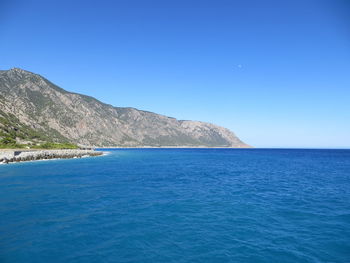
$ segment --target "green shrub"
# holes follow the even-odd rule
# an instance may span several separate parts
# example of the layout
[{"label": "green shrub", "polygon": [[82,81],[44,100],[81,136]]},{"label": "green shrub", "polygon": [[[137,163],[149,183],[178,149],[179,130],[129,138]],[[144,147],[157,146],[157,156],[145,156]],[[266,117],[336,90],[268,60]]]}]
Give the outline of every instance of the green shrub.
[{"label": "green shrub", "polygon": [[11,137],[7,136],[7,137],[1,139],[0,142],[0,149],[3,148],[11,149],[12,148],[21,148],[25,147],[25,145],[19,144],[16,143],[16,140]]},{"label": "green shrub", "polygon": [[44,149],[78,149],[78,146],[74,144],[68,143],[60,143],[46,142],[39,145],[34,146],[31,148]]},{"label": "green shrub", "polygon": [[12,145],[16,144],[16,140],[11,137],[8,136],[0,140],[0,144],[8,145]]}]

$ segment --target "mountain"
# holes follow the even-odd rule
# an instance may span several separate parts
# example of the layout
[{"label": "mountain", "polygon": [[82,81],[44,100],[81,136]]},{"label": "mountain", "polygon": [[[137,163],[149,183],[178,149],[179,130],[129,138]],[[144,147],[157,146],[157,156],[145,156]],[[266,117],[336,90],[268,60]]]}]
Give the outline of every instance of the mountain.
[{"label": "mountain", "polygon": [[18,68],[0,71],[0,138],[10,134],[20,142],[34,143],[39,141],[68,142],[91,146],[179,146],[198,147],[202,146],[209,147],[250,147],[244,143],[232,132],[225,128],[208,123],[196,121],[181,120],[134,108],[116,107],[101,102],[94,98],[84,95],[69,92],[57,86],[41,76]]}]

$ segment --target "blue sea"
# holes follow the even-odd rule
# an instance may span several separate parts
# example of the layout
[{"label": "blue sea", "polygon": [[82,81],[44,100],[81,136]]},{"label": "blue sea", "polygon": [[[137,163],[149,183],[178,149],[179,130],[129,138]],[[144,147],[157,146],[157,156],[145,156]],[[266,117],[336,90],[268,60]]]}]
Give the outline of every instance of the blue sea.
[{"label": "blue sea", "polygon": [[78,159],[28,162],[0,166],[0,262],[195,262],[286,262],[350,262],[350,150],[272,149],[111,149],[106,156]]}]

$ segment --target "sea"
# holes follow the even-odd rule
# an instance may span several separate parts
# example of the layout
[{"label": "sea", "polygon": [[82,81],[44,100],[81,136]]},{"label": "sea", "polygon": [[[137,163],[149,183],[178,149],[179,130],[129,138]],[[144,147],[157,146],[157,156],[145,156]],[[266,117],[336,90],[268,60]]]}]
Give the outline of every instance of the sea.
[{"label": "sea", "polygon": [[0,262],[141,262],[250,262],[254,263],[323,262],[350,262],[350,150],[306,149],[103,149],[105,156],[77,159],[25,162],[0,166]]}]

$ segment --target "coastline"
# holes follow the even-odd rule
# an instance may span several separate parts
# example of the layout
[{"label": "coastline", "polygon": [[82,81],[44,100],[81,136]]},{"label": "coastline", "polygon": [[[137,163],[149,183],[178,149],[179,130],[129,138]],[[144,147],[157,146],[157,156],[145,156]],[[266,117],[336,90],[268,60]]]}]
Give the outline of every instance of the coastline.
[{"label": "coastline", "polygon": [[0,149],[0,164],[5,164],[18,162],[33,161],[39,160],[60,159],[82,158],[87,157],[98,156],[103,155],[103,152],[93,150],[71,149],[47,150],[13,150],[3,149],[5,150]]},{"label": "coastline", "polygon": [[255,148],[249,145],[248,145],[244,147],[239,147],[219,146],[215,146],[209,147],[211,146],[119,146],[99,147],[95,147],[98,149],[117,149],[119,148],[124,149],[122,148],[126,149],[130,148],[131,149],[151,149],[155,148],[155,149],[159,148],[172,149],[180,148],[197,149],[241,149],[250,149]]}]

